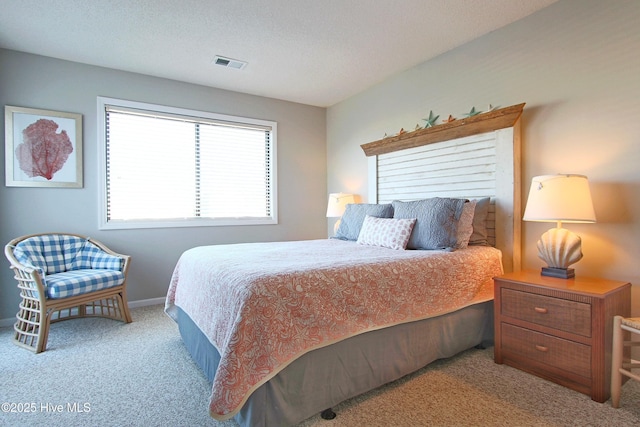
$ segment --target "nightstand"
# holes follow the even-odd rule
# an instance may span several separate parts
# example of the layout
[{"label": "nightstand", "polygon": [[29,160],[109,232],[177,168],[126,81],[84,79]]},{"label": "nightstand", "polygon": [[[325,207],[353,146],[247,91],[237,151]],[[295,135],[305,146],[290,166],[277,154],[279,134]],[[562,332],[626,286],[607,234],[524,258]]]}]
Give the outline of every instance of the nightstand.
[{"label": "nightstand", "polygon": [[630,283],[593,278],[577,277],[570,279],[561,279],[541,276],[539,271],[521,271],[494,278],[495,288],[495,363],[503,363],[562,385],[588,395],[595,401],[605,402],[610,396],[611,362],[613,317],[617,314],[624,316],[630,316],[631,292]]}]

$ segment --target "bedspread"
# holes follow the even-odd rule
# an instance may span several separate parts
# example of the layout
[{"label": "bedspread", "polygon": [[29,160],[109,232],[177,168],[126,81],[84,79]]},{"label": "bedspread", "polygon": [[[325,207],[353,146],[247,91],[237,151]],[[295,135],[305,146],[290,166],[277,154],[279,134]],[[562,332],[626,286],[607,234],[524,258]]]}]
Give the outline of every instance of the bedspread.
[{"label": "bedspread", "polygon": [[320,240],[204,246],[188,250],[180,258],[174,270],[167,295],[165,310],[175,320],[175,305],[187,313],[217,349],[221,357],[213,383],[209,410],[212,417],[221,420],[230,418],[237,413],[251,393],[302,354],[364,332],[439,315],[494,298],[492,277],[502,274],[501,254],[497,249],[489,247],[472,247],[452,252],[430,251],[399,251],[332,239]]}]

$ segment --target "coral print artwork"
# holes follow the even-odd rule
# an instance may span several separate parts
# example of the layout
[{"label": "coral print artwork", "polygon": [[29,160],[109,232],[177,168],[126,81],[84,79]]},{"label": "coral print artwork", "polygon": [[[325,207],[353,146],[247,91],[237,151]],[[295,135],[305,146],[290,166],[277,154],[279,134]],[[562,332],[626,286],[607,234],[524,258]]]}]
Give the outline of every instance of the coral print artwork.
[{"label": "coral print artwork", "polygon": [[49,180],[53,179],[54,174],[63,168],[73,150],[73,145],[66,131],[57,132],[59,126],[55,121],[47,119],[40,119],[23,130],[23,142],[17,146],[15,153],[21,170],[25,172],[29,177],[35,177],[39,176]]},{"label": "coral print artwork", "polygon": [[82,114],[42,110],[19,107],[5,106],[6,186],[41,187],[61,187],[82,188]]}]

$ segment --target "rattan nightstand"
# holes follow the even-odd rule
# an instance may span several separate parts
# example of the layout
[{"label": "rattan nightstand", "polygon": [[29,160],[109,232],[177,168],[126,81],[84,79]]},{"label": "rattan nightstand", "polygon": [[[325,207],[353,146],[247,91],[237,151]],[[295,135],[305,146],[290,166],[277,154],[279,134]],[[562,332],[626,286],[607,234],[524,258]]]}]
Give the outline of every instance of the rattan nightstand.
[{"label": "rattan nightstand", "polygon": [[565,386],[588,395],[595,401],[605,402],[610,396],[611,361],[613,316],[617,314],[628,317],[630,313],[631,287],[629,283],[602,279],[579,277],[571,279],[561,279],[541,276],[539,271],[522,271],[495,277],[495,363],[503,363]]}]

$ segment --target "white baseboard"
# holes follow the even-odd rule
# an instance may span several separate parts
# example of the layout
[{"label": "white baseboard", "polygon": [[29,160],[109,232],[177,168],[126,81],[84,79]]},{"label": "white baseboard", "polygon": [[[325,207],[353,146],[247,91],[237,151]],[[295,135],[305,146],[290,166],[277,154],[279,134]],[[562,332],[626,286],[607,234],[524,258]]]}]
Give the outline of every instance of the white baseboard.
[{"label": "white baseboard", "polygon": [[[128,306],[130,309],[154,305],[160,305],[165,303],[165,297],[158,297],[160,298],[144,299],[146,300],[129,301]],[[0,327],[8,327],[12,326],[16,321],[16,317],[11,317],[13,318],[0,319]]]}]

